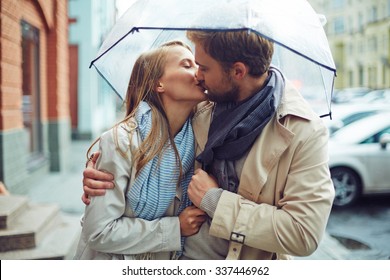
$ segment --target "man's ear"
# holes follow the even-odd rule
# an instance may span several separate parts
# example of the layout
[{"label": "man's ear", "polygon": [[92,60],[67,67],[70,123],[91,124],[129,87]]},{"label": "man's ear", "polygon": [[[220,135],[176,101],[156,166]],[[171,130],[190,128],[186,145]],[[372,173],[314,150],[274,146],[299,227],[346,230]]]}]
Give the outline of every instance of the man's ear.
[{"label": "man's ear", "polygon": [[158,82],[156,91],[159,93],[164,93],[165,90],[163,84],[160,82]]},{"label": "man's ear", "polygon": [[244,63],[240,62],[237,62],[233,64],[232,69],[232,73],[233,77],[239,80],[243,79],[247,74],[248,73],[248,69],[246,65]]}]

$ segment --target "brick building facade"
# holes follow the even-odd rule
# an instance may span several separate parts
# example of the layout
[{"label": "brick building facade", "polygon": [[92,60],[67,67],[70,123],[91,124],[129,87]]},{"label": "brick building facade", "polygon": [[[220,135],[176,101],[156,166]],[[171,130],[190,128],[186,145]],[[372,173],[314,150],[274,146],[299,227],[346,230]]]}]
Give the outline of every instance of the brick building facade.
[{"label": "brick building facade", "polygon": [[68,0],[1,0],[0,5],[0,181],[3,181],[11,192],[19,193],[29,187],[28,182],[34,178],[50,171],[61,171],[67,168],[68,160],[67,156],[70,145],[71,128],[69,106],[69,60],[68,37]]}]

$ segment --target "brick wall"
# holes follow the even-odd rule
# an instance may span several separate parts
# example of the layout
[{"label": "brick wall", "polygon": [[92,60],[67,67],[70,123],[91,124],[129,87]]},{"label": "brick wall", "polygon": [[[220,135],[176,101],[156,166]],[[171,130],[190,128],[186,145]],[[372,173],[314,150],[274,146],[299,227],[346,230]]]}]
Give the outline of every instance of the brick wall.
[{"label": "brick wall", "polygon": [[0,3],[0,71],[0,130],[20,129],[23,125],[21,108],[22,92],[21,50],[21,34],[19,20],[21,18],[20,1],[2,0]]},{"label": "brick wall", "polygon": [[[49,160],[50,167],[55,166],[54,170],[59,171],[64,164],[64,155],[68,149],[69,142],[66,138],[69,130],[69,140],[71,135],[69,124],[70,117],[69,108],[69,96],[68,31],[67,0],[0,0],[0,7],[0,143],[0,181],[4,181],[9,189],[13,185],[21,185],[29,176],[33,176],[32,172],[39,170],[39,166],[32,167],[27,163],[29,151],[25,146],[26,139],[28,135],[24,129],[22,105],[23,96],[22,41],[21,22],[22,20],[39,30],[39,111],[42,134],[43,157]],[[10,143],[14,143],[20,153],[27,156],[19,157],[16,152],[6,150]],[[24,174],[16,179],[14,172],[19,169],[19,174]],[[47,163],[42,169],[47,170]]]},{"label": "brick wall", "polygon": [[2,0],[0,4],[0,13],[1,17],[0,24],[1,31],[0,38],[0,59],[1,63],[0,76],[0,87],[1,91],[0,100],[0,130],[4,130],[23,127],[21,107],[22,93],[22,72],[21,65],[22,61],[21,48],[21,36],[20,23],[21,19],[25,20],[35,27],[39,29],[40,35],[40,60],[41,110],[42,120],[65,118],[69,118],[69,98],[68,92],[69,88],[68,75],[68,27],[67,4],[67,0],[51,0],[37,1],[27,0],[23,1],[7,0]]}]

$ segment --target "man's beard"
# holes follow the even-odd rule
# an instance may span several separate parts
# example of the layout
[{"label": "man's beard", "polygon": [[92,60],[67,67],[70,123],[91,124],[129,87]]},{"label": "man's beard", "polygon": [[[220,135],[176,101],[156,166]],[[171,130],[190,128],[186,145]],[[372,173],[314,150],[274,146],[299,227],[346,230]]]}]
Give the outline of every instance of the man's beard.
[{"label": "man's beard", "polygon": [[209,89],[208,90],[208,96],[209,100],[210,100],[217,103],[231,102],[235,102],[238,101],[239,97],[239,87],[236,85],[230,82],[229,82],[231,85],[230,89],[227,91],[220,93],[222,92],[216,92]]}]

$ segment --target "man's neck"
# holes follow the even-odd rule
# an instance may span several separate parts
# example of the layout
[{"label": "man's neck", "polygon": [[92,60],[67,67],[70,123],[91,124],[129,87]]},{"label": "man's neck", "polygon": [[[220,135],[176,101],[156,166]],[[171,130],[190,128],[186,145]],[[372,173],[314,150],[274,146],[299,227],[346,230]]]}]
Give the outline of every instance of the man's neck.
[{"label": "man's neck", "polygon": [[265,83],[268,77],[268,71],[261,76],[259,77],[253,77],[249,75],[241,82],[240,87],[240,93],[238,102],[242,101],[252,96],[260,91],[265,85]]}]

